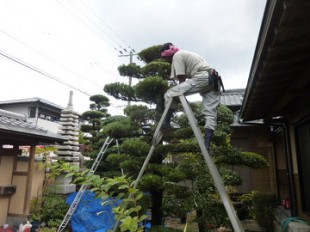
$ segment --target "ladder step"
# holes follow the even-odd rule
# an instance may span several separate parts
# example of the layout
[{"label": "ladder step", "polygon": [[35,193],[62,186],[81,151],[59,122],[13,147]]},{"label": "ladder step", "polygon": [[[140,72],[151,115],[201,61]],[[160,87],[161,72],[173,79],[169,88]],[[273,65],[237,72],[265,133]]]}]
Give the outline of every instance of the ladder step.
[{"label": "ladder step", "polygon": [[[80,188],[64,218],[62,222],[57,231],[58,232],[62,232],[67,226],[77,208],[84,193],[87,188],[87,186],[83,184]],[[113,140],[108,137],[107,137],[96,158],[91,168],[89,173],[92,174],[97,170],[97,168],[101,161],[109,145]]]}]

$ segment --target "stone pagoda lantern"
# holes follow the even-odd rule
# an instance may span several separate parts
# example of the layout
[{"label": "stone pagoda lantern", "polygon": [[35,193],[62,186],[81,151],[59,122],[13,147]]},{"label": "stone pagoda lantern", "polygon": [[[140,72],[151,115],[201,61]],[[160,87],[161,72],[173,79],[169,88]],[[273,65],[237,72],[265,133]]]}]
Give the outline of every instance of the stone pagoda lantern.
[{"label": "stone pagoda lantern", "polygon": [[[54,152],[57,156],[53,159],[60,161],[64,161],[76,165],[80,165],[83,158],[82,154],[79,151],[79,140],[78,136],[79,132],[78,133],[79,127],[79,118],[78,114],[73,109],[72,99],[73,97],[73,92],[70,90],[70,94],[68,106],[63,110],[61,111],[60,126],[58,133],[67,139],[62,145],[56,145],[57,151]],[[55,183],[50,186],[50,191],[54,193],[61,194],[66,194],[71,193],[76,191],[76,185],[71,183],[72,177],[65,177],[66,174],[62,174],[56,178]]]},{"label": "stone pagoda lantern", "polygon": [[65,109],[61,111],[61,115],[60,122],[61,125],[58,132],[60,134],[67,139],[63,144],[64,145],[57,145],[57,151],[55,152],[57,155],[56,159],[61,160],[72,163],[76,165],[80,165],[81,154],[79,151],[79,136],[78,138],[79,132],[78,133],[79,127],[79,118],[78,114],[73,110],[72,97],[74,92],[70,91],[70,96],[68,105]]}]

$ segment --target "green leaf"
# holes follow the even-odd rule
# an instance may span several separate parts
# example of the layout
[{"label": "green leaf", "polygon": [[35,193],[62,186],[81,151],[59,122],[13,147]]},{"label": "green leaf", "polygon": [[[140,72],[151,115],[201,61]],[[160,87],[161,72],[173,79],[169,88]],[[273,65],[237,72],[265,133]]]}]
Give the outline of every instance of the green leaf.
[{"label": "green leaf", "polygon": [[124,184],[122,185],[121,185],[117,188],[119,189],[122,190],[120,189],[125,189],[129,188],[128,185]]},{"label": "green leaf", "polygon": [[128,216],[124,219],[120,221],[122,221],[121,230],[124,231],[129,230],[131,232],[136,232],[138,229],[138,221]]},{"label": "green leaf", "polygon": [[130,194],[135,194],[138,190],[135,188],[129,188],[128,191]]},{"label": "green leaf", "polygon": [[106,199],[107,195],[105,192],[100,192],[100,193],[95,196],[102,199],[102,200]]},{"label": "green leaf", "polygon": [[140,200],[144,195],[143,193],[139,193],[135,198],[136,200]]}]

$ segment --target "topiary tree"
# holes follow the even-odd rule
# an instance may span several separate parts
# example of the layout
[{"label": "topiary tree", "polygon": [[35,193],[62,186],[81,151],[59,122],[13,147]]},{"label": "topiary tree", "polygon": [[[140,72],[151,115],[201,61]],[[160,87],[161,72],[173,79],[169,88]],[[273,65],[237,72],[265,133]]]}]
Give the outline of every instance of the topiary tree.
[{"label": "topiary tree", "polygon": [[[105,85],[104,91],[117,99],[128,101],[136,102],[136,105],[127,106],[124,111],[125,115],[130,121],[130,123],[119,122],[114,124],[107,124],[102,130],[111,136],[119,138],[120,144],[120,153],[116,154],[109,154],[107,159],[111,164],[118,165],[129,176],[136,177],[143,164],[145,157],[148,153],[156,124],[159,120],[164,109],[164,101],[163,96],[168,88],[168,83],[165,79],[167,76],[169,64],[160,59],[159,45],[145,49],[139,53],[139,58],[145,62],[145,66],[141,67],[133,63],[128,65],[123,65],[119,67],[119,71],[122,76],[130,76],[139,80],[136,85],[131,86],[121,83],[114,83]],[[152,225],[161,225],[162,221],[162,200],[166,181],[173,177],[174,181],[183,177],[179,171],[174,169],[172,165],[162,165],[164,154],[157,152],[152,158],[148,166],[147,172],[140,182],[139,188],[150,193],[152,201]],[[130,132],[126,126],[130,124],[132,126]]]},{"label": "topiary tree", "polygon": [[[187,190],[181,189],[182,193],[187,192],[187,197],[179,197],[178,189],[174,192],[170,192],[169,198],[173,198],[176,202],[181,200],[191,206],[190,210],[196,210],[198,219],[199,231],[213,231],[213,227],[217,227],[224,225],[229,227],[230,223],[228,219],[227,214],[215,187],[211,176],[196,140],[193,136],[185,115],[183,114],[173,120],[180,125],[181,129],[174,131],[171,135],[171,139],[165,147],[172,156],[179,157],[176,168],[182,170],[191,184],[187,184]],[[238,185],[242,184],[242,180],[238,174],[231,170],[230,166],[245,166],[256,169],[266,167],[268,164],[264,157],[255,153],[241,151],[233,147],[230,142],[231,130],[230,126],[233,121],[233,114],[228,108],[222,105],[218,110],[218,125],[215,131],[213,140],[211,144],[211,149],[212,157],[219,171],[228,192],[228,194],[233,193]],[[196,116],[198,125],[203,132],[204,123],[200,103],[193,103],[192,107]]]},{"label": "topiary tree", "polygon": [[[108,119],[110,116],[107,109],[110,105],[109,98],[101,94],[97,94],[90,97],[91,102],[89,106],[90,110],[84,112],[81,117],[84,121],[80,128],[79,140],[80,144],[81,150],[84,156],[90,157],[90,160],[84,162],[84,165],[89,168],[92,166],[93,159],[98,155],[98,153],[102,146],[106,138],[106,135],[102,133],[102,128],[104,124],[104,120]],[[101,169],[112,169],[107,163],[102,162],[102,163],[98,169],[99,174],[101,171]]]},{"label": "topiary tree", "polygon": [[90,150],[98,150],[98,140],[99,142],[101,136],[100,132],[102,128],[102,124],[104,119],[110,116],[111,115],[107,113],[107,107],[110,106],[109,100],[106,96],[97,94],[99,95],[94,95],[90,97],[90,101],[94,102],[90,104],[90,109],[89,111],[85,111],[82,115],[82,119],[83,119],[85,123],[81,125],[81,126],[80,130],[84,133],[82,137],[83,141],[84,141],[84,145],[90,145]]},{"label": "topiary tree", "polygon": [[[179,128],[165,133],[162,144],[157,146],[144,174],[139,184],[139,188],[145,192],[150,193],[151,199],[152,225],[161,225],[164,213],[170,213],[184,215],[187,211],[196,210],[199,217],[199,223],[200,231],[207,231],[205,217],[209,218],[208,223],[220,225],[227,224],[227,216],[218,196],[197,142],[190,127],[186,117],[180,109],[172,120]],[[113,83],[105,86],[104,91],[117,99],[139,103],[140,105],[127,106],[124,111],[126,119],[104,124],[103,132],[120,140],[120,149],[118,153],[110,153],[105,161],[110,162],[111,166],[116,165],[128,175],[135,178],[140,170],[147,154],[148,154],[154,131],[164,109],[164,102],[163,95],[173,83],[166,80],[171,66],[159,58],[159,46],[153,46],[143,50],[139,54],[140,59],[146,63],[143,67],[131,64],[127,66],[123,65],[119,68],[120,74],[138,78],[138,84],[131,86],[121,83]],[[244,165],[256,168],[267,166],[266,160],[257,154],[241,152],[231,146],[230,141],[231,124],[233,119],[232,113],[228,108],[220,106],[218,117],[218,126],[214,134],[212,145],[212,153],[226,186],[236,186],[242,183],[239,176],[225,167],[225,165]],[[191,106],[196,118],[199,127],[203,132],[204,120],[200,103],[192,103]],[[176,212],[178,206],[180,210]]]}]

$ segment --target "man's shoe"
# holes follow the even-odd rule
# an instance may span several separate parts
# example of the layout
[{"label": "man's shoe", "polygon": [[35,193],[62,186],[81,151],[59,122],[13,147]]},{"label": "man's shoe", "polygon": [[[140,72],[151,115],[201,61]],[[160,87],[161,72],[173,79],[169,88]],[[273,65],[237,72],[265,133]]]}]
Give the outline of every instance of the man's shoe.
[{"label": "man's shoe", "polygon": [[161,129],[165,130],[172,129],[171,125],[170,124],[172,116],[173,116],[174,110],[170,109],[169,109],[165,118],[161,127]]},{"label": "man's shoe", "polygon": [[207,128],[206,127],[205,134],[205,145],[208,151],[210,150],[210,144],[213,136],[214,130]]}]

